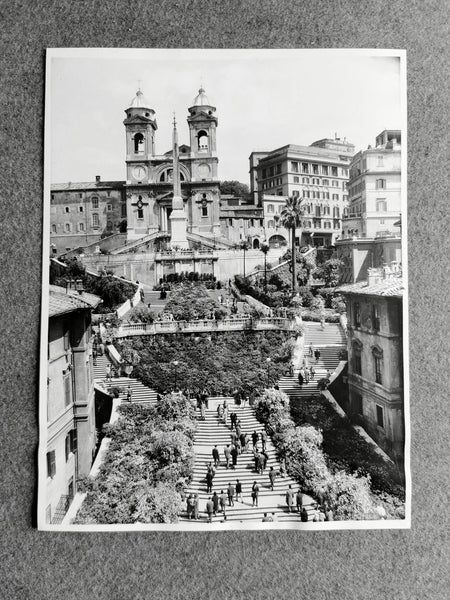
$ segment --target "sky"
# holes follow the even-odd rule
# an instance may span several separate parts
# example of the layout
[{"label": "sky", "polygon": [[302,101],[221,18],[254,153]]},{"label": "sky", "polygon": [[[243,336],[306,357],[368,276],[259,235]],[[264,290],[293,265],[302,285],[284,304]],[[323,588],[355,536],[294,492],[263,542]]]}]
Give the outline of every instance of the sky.
[{"label": "sky", "polygon": [[308,145],[319,139],[341,137],[354,144],[356,152],[374,144],[375,136],[384,129],[401,129],[406,120],[405,93],[398,52],[334,50],[177,50],[56,49],[49,51],[47,60],[46,119],[46,163],[51,183],[93,181],[98,174],[104,180],[125,180],[125,111],[139,87],[155,112],[158,128],[156,135],[156,154],[162,154],[171,149],[172,123],[175,111],[180,144],[189,144],[187,111],[202,84],[218,118],[217,145],[220,179],[249,183],[249,154],[257,150],[271,150],[287,144]]}]

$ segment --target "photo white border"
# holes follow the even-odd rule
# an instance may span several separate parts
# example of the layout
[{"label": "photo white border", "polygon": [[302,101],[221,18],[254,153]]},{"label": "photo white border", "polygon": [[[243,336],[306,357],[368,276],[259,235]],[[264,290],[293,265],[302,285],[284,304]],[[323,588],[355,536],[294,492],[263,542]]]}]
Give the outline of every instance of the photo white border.
[{"label": "photo white border", "polygon": [[[360,49],[350,48],[338,49],[172,49],[72,48],[48,48],[46,54],[45,83],[44,159],[42,281],[39,393],[38,494],[37,503],[37,528],[42,531],[99,532],[111,532],[178,531],[208,532],[215,531],[259,531],[272,530],[295,531],[378,530],[411,528],[411,455],[409,352],[409,335],[407,239],[407,77],[406,50],[396,49]],[[51,65],[54,58],[88,58],[148,60],[161,59],[169,55],[173,60],[178,54],[180,59],[189,60],[193,55],[206,54],[217,60],[227,60],[230,55],[235,55],[244,53],[246,58],[268,54],[281,58],[287,54],[318,54],[391,57],[400,59],[401,100],[401,121],[400,125],[402,136],[401,165],[401,227],[403,294],[403,364],[404,386],[404,424],[405,428],[404,467],[406,488],[405,507],[405,519],[393,520],[340,521],[293,524],[231,521],[196,524],[182,522],[171,524],[58,525],[45,523],[46,500],[45,496],[46,478],[47,418],[47,384],[48,368],[47,353],[48,341],[49,277],[51,166]]]}]

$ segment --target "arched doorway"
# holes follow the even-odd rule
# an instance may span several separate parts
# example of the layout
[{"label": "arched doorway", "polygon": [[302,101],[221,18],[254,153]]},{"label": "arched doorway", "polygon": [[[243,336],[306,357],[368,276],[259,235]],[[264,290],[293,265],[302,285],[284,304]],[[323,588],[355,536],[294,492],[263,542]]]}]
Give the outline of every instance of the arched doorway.
[{"label": "arched doorway", "polygon": [[255,238],[253,241],[253,249],[259,249],[260,247],[260,243],[258,238]]},{"label": "arched doorway", "polygon": [[287,244],[287,240],[283,236],[279,234],[275,234],[269,238],[269,246],[272,248],[278,248]]}]

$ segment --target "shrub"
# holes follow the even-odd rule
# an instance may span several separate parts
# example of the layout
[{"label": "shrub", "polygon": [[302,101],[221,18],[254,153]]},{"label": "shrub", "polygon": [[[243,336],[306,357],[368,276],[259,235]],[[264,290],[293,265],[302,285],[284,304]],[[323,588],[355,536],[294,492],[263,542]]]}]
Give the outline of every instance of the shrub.
[{"label": "shrub", "polygon": [[154,313],[147,307],[140,305],[135,307],[128,313],[126,317],[129,322],[134,323],[153,323],[155,319]]},{"label": "shrub", "polygon": [[340,471],[329,478],[324,487],[324,499],[331,509],[336,520],[351,520],[372,519],[377,518],[374,503],[371,497],[370,490],[370,481],[369,477],[362,477]]}]

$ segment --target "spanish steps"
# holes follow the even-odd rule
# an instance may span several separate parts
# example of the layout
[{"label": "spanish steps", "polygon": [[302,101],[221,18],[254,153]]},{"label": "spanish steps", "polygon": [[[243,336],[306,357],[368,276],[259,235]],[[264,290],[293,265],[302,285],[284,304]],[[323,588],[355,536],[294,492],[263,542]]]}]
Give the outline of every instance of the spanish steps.
[{"label": "spanish steps", "polygon": [[[230,397],[210,397],[203,421],[197,410],[198,424],[194,442],[195,459],[192,480],[185,490],[186,494],[198,494],[200,522],[206,522],[205,505],[211,494],[207,493],[206,474],[208,464],[212,461],[212,448],[217,445],[220,455],[221,461],[215,472],[212,489],[220,495],[221,491],[227,492],[227,487],[230,482],[235,486],[237,479],[241,482],[243,490],[243,501],[234,501],[234,506],[226,506],[226,521],[261,521],[264,513],[275,513],[277,521],[284,523],[299,522],[300,518],[296,512],[289,513],[286,505],[285,494],[290,484],[296,493],[299,488],[298,484],[286,475],[282,476],[280,472],[281,466],[277,458],[275,449],[269,437],[266,446],[268,458],[266,468],[262,475],[255,471],[251,440],[247,451],[238,456],[236,468],[226,469],[224,457],[224,447],[231,442],[230,420],[226,425],[218,418],[217,406],[226,400],[230,413],[235,412],[240,420],[242,431],[250,436],[255,430],[259,435],[265,427],[256,419],[253,407],[234,404],[234,399]],[[315,370],[315,378],[299,387],[298,374],[300,365],[296,365],[293,376],[282,377],[278,383],[279,388],[290,396],[292,401],[306,399],[317,392],[317,381],[336,369],[339,362],[339,354],[346,346],[345,337],[339,325],[326,323],[323,328],[320,323],[310,322],[305,324],[303,356],[306,365],[313,365]],[[98,356],[94,368],[95,382],[106,390],[116,387],[120,388],[119,399],[126,403],[128,387],[132,392],[132,403],[152,404],[156,402],[156,392],[133,377],[113,377],[110,381],[106,381],[106,365],[111,364],[109,358],[104,355]],[[254,480],[259,484],[259,495],[258,506],[253,506],[251,491]],[[309,514],[314,510],[315,500],[304,494],[304,503]],[[272,465],[278,474],[272,491],[268,473]],[[313,350],[320,350],[319,360],[310,355],[310,345]],[[224,521],[224,514],[219,512],[213,517],[213,521]],[[180,517],[181,522],[188,520],[184,512]],[[261,450],[261,440],[257,444]]]}]

